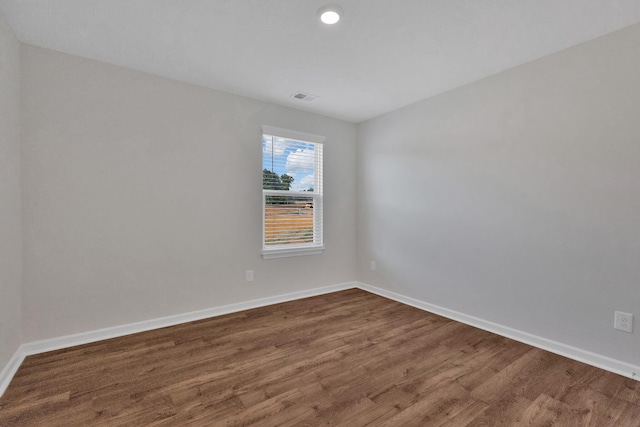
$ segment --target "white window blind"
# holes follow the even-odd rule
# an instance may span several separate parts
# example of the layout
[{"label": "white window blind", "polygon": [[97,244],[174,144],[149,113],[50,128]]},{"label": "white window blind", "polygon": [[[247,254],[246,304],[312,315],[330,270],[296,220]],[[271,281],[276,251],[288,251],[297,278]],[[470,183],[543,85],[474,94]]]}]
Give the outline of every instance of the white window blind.
[{"label": "white window blind", "polygon": [[263,201],[263,253],[264,257],[300,255],[310,253],[316,253],[323,248],[323,144],[308,139],[317,140],[322,137],[274,128],[263,127],[265,132],[262,137]]}]

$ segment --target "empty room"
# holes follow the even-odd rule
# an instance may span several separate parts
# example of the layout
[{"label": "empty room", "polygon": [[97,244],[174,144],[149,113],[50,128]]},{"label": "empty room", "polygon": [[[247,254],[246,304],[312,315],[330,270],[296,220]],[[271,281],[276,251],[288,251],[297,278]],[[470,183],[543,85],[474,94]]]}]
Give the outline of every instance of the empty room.
[{"label": "empty room", "polygon": [[640,44],[640,0],[127,0],[0,0],[0,426],[640,426]]}]

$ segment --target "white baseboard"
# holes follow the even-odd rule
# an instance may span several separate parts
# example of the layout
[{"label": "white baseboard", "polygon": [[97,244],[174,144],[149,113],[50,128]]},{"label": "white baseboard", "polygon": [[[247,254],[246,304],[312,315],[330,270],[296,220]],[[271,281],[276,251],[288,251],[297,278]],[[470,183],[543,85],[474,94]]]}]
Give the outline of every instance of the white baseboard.
[{"label": "white baseboard", "polygon": [[361,289],[393,300],[423,310],[493,333],[584,363],[627,377],[640,381],[640,367],[605,356],[541,337],[475,317],[409,297],[390,291],[359,282],[356,286]]},{"label": "white baseboard", "polygon": [[640,380],[640,367],[601,355],[471,316],[360,282],[350,282],[341,284],[307,290],[218,307],[134,323],[59,337],[22,344],[0,374],[0,397],[3,394],[26,356],[70,347],[189,322],[241,311],[300,299],[354,288],[358,288],[396,301],[527,344],[633,379]]},{"label": "white baseboard", "polygon": [[300,299],[330,293],[357,287],[357,282],[349,282],[336,285],[312,289],[238,303],[176,315],[123,325],[69,335],[22,344],[7,365],[0,374],[0,395],[1,397],[26,356],[94,342],[175,325],[241,311]]},{"label": "white baseboard", "polygon": [[20,346],[26,355],[36,354],[89,343],[122,336],[176,325],[251,309],[300,299],[357,287],[356,281],[332,286],[317,288],[243,302],[160,318],[75,334],[27,343]]},{"label": "white baseboard", "polygon": [[18,369],[21,365],[23,361],[26,356],[22,350],[22,345],[16,351],[2,371],[0,373],[0,396],[2,396],[16,373]]}]

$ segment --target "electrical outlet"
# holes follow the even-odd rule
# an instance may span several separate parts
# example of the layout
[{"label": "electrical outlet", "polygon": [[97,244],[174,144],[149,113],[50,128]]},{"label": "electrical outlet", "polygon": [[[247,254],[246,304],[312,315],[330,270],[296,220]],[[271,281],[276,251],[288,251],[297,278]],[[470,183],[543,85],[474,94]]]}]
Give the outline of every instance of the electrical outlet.
[{"label": "electrical outlet", "polygon": [[372,271],[376,271],[376,261],[371,260],[370,263],[370,270]]},{"label": "electrical outlet", "polygon": [[633,316],[632,314],[616,311],[614,318],[614,328],[623,331],[631,333],[633,328]]},{"label": "electrical outlet", "polygon": [[247,270],[246,273],[246,280],[247,282],[251,282],[254,281],[254,274],[253,270]]}]

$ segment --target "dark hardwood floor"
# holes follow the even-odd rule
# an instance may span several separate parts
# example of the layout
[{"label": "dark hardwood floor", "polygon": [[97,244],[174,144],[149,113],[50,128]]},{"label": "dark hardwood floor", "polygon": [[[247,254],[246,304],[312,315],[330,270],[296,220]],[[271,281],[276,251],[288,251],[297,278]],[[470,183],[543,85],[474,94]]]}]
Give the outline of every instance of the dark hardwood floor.
[{"label": "dark hardwood floor", "polygon": [[0,426],[186,426],[365,426],[640,426],[640,382],[604,371],[359,290],[351,290],[330,294],[27,357],[0,402]]}]

